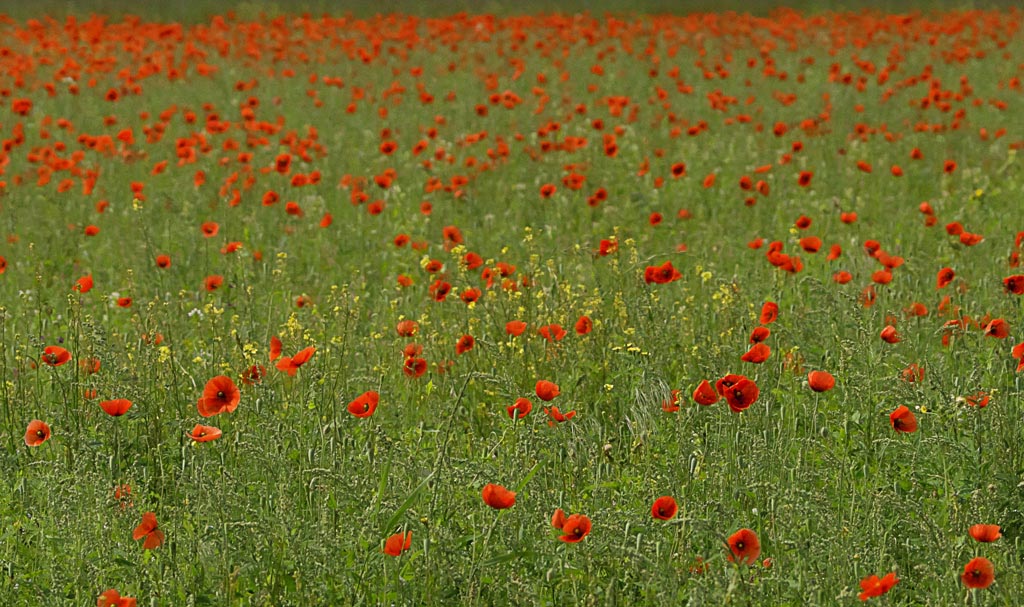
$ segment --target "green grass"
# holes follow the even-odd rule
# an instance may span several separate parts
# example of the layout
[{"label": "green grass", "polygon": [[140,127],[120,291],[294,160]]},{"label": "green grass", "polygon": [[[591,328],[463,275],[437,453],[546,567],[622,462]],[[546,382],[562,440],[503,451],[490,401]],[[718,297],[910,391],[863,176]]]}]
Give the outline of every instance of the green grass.
[{"label": "green grass", "polygon": [[[219,71],[203,77],[191,58],[181,79],[140,78],[141,93],[106,102],[103,95],[164,44],[182,65],[186,44],[134,26],[91,47],[52,24],[53,46],[4,28],[4,46],[36,61],[21,86],[5,75],[0,135],[9,140],[0,210],[4,271],[0,276],[0,466],[10,491],[0,492],[0,605],[91,605],[109,587],[148,605],[834,605],[856,605],[862,577],[895,571],[901,581],[879,601],[895,605],[1016,605],[1023,590],[1021,377],[1009,349],[1021,340],[1024,305],[1001,285],[1021,229],[1022,166],[1010,144],[1021,141],[1020,34],[988,25],[914,37],[881,32],[859,49],[865,25],[847,16],[848,45],[828,51],[836,36],[817,27],[716,35],[707,23],[690,37],[681,21],[659,21],[683,38],[651,37],[644,17],[618,35],[552,20],[523,28],[497,27],[489,40],[473,40],[486,25],[456,21],[457,43],[418,25],[422,40],[405,45],[394,19],[323,30],[323,41],[292,22],[282,43],[257,35],[259,56],[245,54],[246,26],[229,20],[232,44],[225,55],[196,28],[183,33]],[[693,404],[693,389],[732,372],[755,379],[761,397],[743,413]],[[196,410],[206,382],[223,373],[242,387],[238,410],[205,419]],[[905,260],[868,308],[859,299],[880,263],[863,252],[869,238]],[[780,304],[763,365],[741,362],[764,301]],[[79,75],[77,97],[58,76],[69,40],[79,40],[78,62],[113,56],[114,68]],[[972,327],[942,347],[943,323],[962,316],[1006,319],[1011,337],[995,340]],[[591,517],[593,531],[579,544],[561,543],[549,521],[556,508]],[[742,527],[757,532],[763,552],[752,566],[729,563],[724,541]],[[466,251],[515,266],[513,291],[459,264]],[[787,274],[746,244],[759,236],[802,258],[803,271]],[[313,345],[317,353],[290,378],[267,356],[272,335],[281,338],[285,356]],[[995,584],[968,592],[958,577],[974,555],[994,562]],[[155,512],[167,541],[151,552],[131,537],[144,512]],[[920,107],[927,81],[882,92],[929,69],[948,111]],[[442,303],[430,298],[427,260],[440,260],[454,292]],[[487,482],[518,492],[514,508],[492,511],[480,498]],[[287,151],[295,174],[322,173],[319,184],[297,187],[269,168]],[[403,374],[403,347],[420,343],[429,371],[415,380]],[[386,32],[379,56],[366,64],[330,36],[372,49],[367,32]],[[351,416],[347,404],[369,389],[380,392],[380,406],[368,419]],[[916,412],[918,432],[896,434],[887,416],[901,404]],[[166,2],[146,17],[191,20],[205,9]],[[682,275],[674,283],[645,284],[644,269],[669,261]],[[681,509],[671,522],[652,519],[651,504],[661,495],[673,495]],[[806,373],[816,368],[835,374],[837,387],[820,395],[808,389]],[[47,421],[53,437],[36,448],[22,440],[31,419]],[[1001,525],[1003,538],[980,545],[966,531],[977,522]],[[412,531],[411,549],[396,558],[381,552],[389,535]],[[221,428],[221,439],[197,444],[185,435],[199,422]],[[942,227],[956,220],[985,240],[967,247]],[[134,402],[126,416],[110,418],[97,403],[117,397]],[[51,368],[40,355],[51,344],[70,350],[71,362]],[[241,109],[252,96],[264,130],[244,130]],[[544,404],[533,391],[541,378],[559,383],[561,395]],[[354,206],[345,175],[366,179],[367,202]],[[519,396],[532,399],[533,412],[515,422],[505,412]],[[895,44],[903,55],[887,84],[876,80]],[[62,164],[38,186],[48,154],[73,159],[74,170]],[[254,364],[268,367],[264,381],[247,387],[238,378]],[[536,332],[551,322],[566,327],[565,339],[549,343]],[[864,91],[829,76],[831,64],[865,81]],[[577,416],[552,427],[542,407],[552,404]],[[767,196],[736,186],[744,174],[770,184]],[[487,99],[508,89],[524,102],[509,110]],[[191,140],[196,162],[178,166],[178,140]],[[825,241],[820,253],[801,252],[797,240],[811,234]],[[471,178],[463,186],[426,192],[429,177],[449,185],[457,175]],[[588,140],[576,151],[541,151],[570,137]],[[987,408],[969,407],[961,399],[982,390],[992,394]],[[459,226],[465,242],[448,251],[443,227]],[[924,381],[907,383],[901,374],[912,362],[926,368]],[[82,135],[113,137],[110,152],[88,147]],[[601,137],[618,127],[618,154],[606,156]],[[582,314],[594,319],[593,332],[579,336],[571,328]],[[473,350],[457,356],[454,344],[465,333],[477,340]],[[937,291],[936,272],[953,267],[955,283]],[[771,39],[775,73],[766,73],[761,46]],[[396,335],[402,319],[419,321],[414,338]],[[225,132],[204,129],[208,112],[229,123]],[[562,183],[572,170],[587,176],[579,192]],[[985,58],[953,59],[957,47],[986,51]],[[933,205],[938,225],[925,227],[920,202]],[[878,336],[894,323],[903,340],[889,345]],[[457,297],[471,286],[484,293],[471,307]],[[398,175],[387,190],[373,183],[389,167]],[[661,408],[673,389],[681,390],[678,412]],[[619,117],[607,105],[615,95],[630,98]],[[530,326],[519,338],[504,330],[516,318]],[[96,282],[87,294],[71,290],[84,274]],[[708,95],[733,96],[723,111],[711,107]],[[615,238],[619,251],[600,257],[599,242]],[[87,375],[78,361],[99,358],[101,371]],[[929,315],[910,319],[903,310],[918,301]],[[594,208],[585,201],[600,187],[609,197]],[[33,101],[25,117],[11,110],[16,99]],[[650,44],[661,61],[656,76],[644,49]],[[84,194],[81,180],[98,169],[94,190]],[[221,289],[204,290],[208,275],[224,276]],[[394,246],[400,233],[428,249]],[[219,233],[204,239],[200,225],[217,221]],[[989,16],[1000,25],[1020,20],[1009,12]],[[831,280],[839,269],[854,274],[847,286]],[[269,189],[282,195],[276,206],[260,204]],[[809,188],[796,185],[802,170],[815,172]],[[144,182],[144,200],[133,200],[131,182]],[[399,143],[390,157],[379,151],[384,138]],[[135,52],[118,35],[147,40]],[[146,142],[156,123],[165,122],[161,139]],[[831,244],[843,247],[839,260],[824,259]],[[537,194],[546,182],[558,187],[549,200]],[[285,202],[296,201],[305,215],[287,215]],[[134,144],[117,141],[121,129],[133,129]],[[813,220],[807,231],[793,226],[802,213]],[[686,162],[686,176],[671,177],[675,162]]]}]

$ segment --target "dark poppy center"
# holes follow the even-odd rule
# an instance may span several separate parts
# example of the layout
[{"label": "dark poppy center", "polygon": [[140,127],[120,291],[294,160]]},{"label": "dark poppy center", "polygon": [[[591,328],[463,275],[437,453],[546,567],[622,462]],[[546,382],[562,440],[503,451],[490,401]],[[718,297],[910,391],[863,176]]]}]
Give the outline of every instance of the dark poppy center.
[{"label": "dark poppy center", "polygon": [[363,407],[364,412],[368,411],[370,407],[369,404],[370,403],[365,403],[364,402]]},{"label": "dark poppy center", "polygon": [[736,546],[737,550],[741,551],[744,549],[745,545],[743,541],[740,541],[736,543]]},{"label": "dark poppy center", "polygon": [[221,399],[225,398],[225,394],[223,390],[217,392],[217,398]]},{"label": "dark poppy center", "polygon": [[36,432],[36,436],[39,438],[44,438],[45,436],[45,432],[42,430],[37,430]]}]

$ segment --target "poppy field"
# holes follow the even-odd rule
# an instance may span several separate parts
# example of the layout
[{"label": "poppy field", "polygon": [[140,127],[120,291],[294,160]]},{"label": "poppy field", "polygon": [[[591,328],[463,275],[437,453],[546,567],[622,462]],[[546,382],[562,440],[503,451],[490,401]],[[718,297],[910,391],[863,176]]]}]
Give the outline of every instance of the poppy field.
[{"label": "poppy field", "polygon": [[194,24],[138,17],[0,17],[0,471],[0,604],[130,606],[281,605],[1019,605],[1024,594],[1024,266],[1024,15],[1018,10],[814,13],[780,9],[762,17],[745,14],[637,15],[557,14],[416,16],[220,15]]}]

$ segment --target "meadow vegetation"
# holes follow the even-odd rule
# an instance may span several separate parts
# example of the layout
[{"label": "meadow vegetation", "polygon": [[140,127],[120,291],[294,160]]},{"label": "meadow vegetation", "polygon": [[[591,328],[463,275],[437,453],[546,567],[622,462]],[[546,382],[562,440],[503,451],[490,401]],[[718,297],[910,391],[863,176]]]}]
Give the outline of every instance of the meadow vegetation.
[{"label": "meadow vegetation", "polygon": [[1024,147],[1024,42],[1019,9],[904,14],[877,12],[610,16],[561,14],[329,17],[236,12],[199,21],[16,14],[0,22],[0,471],[0,604],[7,605],[753,605],[1017,605],[1024,591],[1024,451],[1022,443],[1024,180],[1018,152]]}]

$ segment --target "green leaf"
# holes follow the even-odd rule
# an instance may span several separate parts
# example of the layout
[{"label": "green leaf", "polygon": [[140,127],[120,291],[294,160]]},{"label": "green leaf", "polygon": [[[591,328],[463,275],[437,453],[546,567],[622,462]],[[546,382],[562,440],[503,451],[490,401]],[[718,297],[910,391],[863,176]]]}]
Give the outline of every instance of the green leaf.
[{"label": "green leaf", "polygon": [[430,472],[421,482],[417,487],[413,489],[397,510],[387,522],[384,527],[385,531],[393,529],[404,514],[411,506],[416,498],[418,493],[427,483],[433,476],[434,472]]},{"label": "green leaf", "polygon": [[523,479],[517,484],[515,488],[515,492],[520,492],[537,473],[544,462],[538,461],[531,469]]}]

